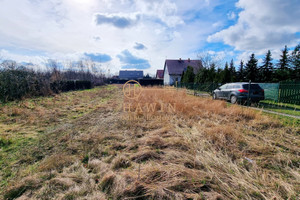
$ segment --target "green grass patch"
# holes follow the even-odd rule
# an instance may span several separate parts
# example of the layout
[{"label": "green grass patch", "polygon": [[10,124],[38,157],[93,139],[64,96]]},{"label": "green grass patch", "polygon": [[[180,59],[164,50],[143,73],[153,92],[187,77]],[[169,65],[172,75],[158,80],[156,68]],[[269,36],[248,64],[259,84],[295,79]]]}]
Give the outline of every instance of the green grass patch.
[{"label": "green grass patch", "polygon": [[276,112],[287,114],[296,116],[300,116],[300,111],[290,110],[281,109],[275,108],[264,108],[264,109]]},{"label": "green grass patch", "polygon": [[264,114],[269,116],[275,119],[276,119],[281,122],[284,126],[289,127],[300,127],[300,119],[290,117],[286,116],[279,115],[275,114],[269,113],[264,112]]},{"label": "green grass patch", "polygon": [[295,104],[283,103],[277,102],[270,100],[264,100],[259,102],[261,103],[259,104],[268,105],[270,107],[277,107],[289,109],[296,110],[294,109],[299,110],[300,110],[300,105]]},{"label": "green grass patch", "polygon": [[300,105],[284,103],[279,103],[274,101],[268,100],[263,100],[265,101],[260,101],[259,105],[257,105],[261,108],[272,111],[282,113],[296,116],[300,116]]},{"label": "green grass patch", "polygon": [[11,143],[12,145],[12,140],[2,136],[0,136],[0,148],[3,148],[9,146]]},{"label": "green grass patch", "polygon": [[300,110],[300,105],[295,104],[283,103],[277,102],[270,100],[264,100],[259,102],[263,103],[276,105],[282,107],[289,107],[295,109],[295,108]]},{"label": "green grass patch", "polygon": [[[3,178],[0,182],[0,190],[3,186],[7,185],[8,181],[14,178],[17,173],[18,169],[19,168],[25,165],[25,166],[29,166],[31,164],[28,164],[36,159],[33,157],[28,157],[25,150],[28,149],[32,148],[37,145],[37,140],[36,138],[26,137],[19,137],[17,138],[9,139],[8,141],[9,145],[6,145],[1,147],[0,156],[0,174]],[[17,165],[19,167],[13,167]]]}]

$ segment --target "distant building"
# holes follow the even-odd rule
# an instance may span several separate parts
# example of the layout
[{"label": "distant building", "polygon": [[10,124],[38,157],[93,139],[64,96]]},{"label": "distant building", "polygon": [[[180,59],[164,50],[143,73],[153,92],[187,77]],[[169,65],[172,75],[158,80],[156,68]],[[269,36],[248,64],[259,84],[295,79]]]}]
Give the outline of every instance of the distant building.
[{"label": "distant building", "polygon": [[143,71],[135,70],[120,70],[119,73],[119,79],[126,80],[135,80],[142,79],[143,77]]},{"label": "distant building", "polygon": [[191,59],[185,60],[180,59],[178,60],[167,60],[165,61],[164,70],[164,85],[173,85],[177,82],[176,81],[180,82],[181,80],[182,73],[186,70],[188,66],[192,66],[194,68],[194,72],[195,74],[198,70],[198,69],[202,67],[200,60],[189,60]]},{"label": "distant building", "polygon": [[163,79],[164,77],[164,70],[157,70],[156,75],[156,79]]}]

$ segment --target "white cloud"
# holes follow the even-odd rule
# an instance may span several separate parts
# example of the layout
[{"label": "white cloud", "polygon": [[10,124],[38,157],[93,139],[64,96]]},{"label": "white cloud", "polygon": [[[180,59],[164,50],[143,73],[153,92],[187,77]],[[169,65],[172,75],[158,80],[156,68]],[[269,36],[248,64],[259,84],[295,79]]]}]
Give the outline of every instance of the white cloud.
[{"label": "white cloud", "polygon": [[236,16],[235,12],[232,11],[232,12],[227,13],[227,16],[229,20],[233,20],[236,19]]},{"label": "white cloud", "polygon": [[129,15],[115,14],[110,14],[98,13],[96,14],[95,15],[95,23],[98,25],[107,24],[115,26],[117,28],[123,29],[124,28],[128,28],[137,24],[140,19],[140,15],[138,14],[134,14],[134,13]]},{"label": "white cloud", "polygon": [[216,22],[211,25],[215,28],[218,28],[223,26],[223,23],[220,21]]},{"label": "white cloud", "polygon": [[[84,53],[103,54],[109,55],[113,60],[102,64],[102,68],[107,71],[110,67],[112,74],[120,69],[122,65],[117,56],[126,49],[139,58],[148,60],[151,68],[147,69],[145,73],[152,72],[159,68],[163,68],[164,58],[186,58],[196,56],[195,52],[204,42],[206,37],[213,29],[209,22],[202,20],[198,20],[191,23],[186,23],[183,16],[191,10],[200,10],[209,6],[209,1],[190,0],[188,4],[184,1],[174,0],[94,0],[0,0],[0,49],[6,49],[5,53],[2,52],[2,56],[6,59],[14,59],[18,61],[33,62],[37,61],[42,62],[46,59],[50,58],[58,60],[75,60],[83,58]],[[142,51],[134,49],[136,42],[144,44],[147,48]],[[120,29],[120,22],[126,22],[128,19],[130,27]],[[100,17],[100,23],[95,24],[95,15],[97,12]],[[27,52],[42,52],[40,55],[31,53]],[[16,51],[16,49],[22,49],[22,51]],[[198,27],[206,27],[205,29]]]},{"label": "white cloud", "polygon": [[177,5],[169,0],[156,0],[150,1],[136,0],[136,8],[141,11],[144,15],[146,17],[149,19],[158,20],[165,24],[169,27],[174,27],[178,25],[184,24],[184,21],[180,18],[182,17],[178,16],[177,11],[178,10]]},{"label": "white cloud", "polygon": [[227,28],[208,37],[208,42],[218,42],[220,41],[232,46],[237,50],[255,52],[259,54],[264,54],[268,49],[273,50],[283,49],[284,45],[293,46],[297,44],[300,40],[295,35],[295,33],[300,31],[300,25],[299,21],[300,15],[300,5],[298,0],[288,0],[284,1],[280,0],[273,0],[265,1],[255,0],[251,1],[247,0],[241,0],[235,5],[239,8],[243,9],[239,14],[238,22],[234,25]]},{"label": "white cloud", "polygon": [[2,49],[0,49],[0,61],[7,60],[15,60],[17,62],[21,62],[36,63],[40,63],[45,62],[48,58],[49,57],[41,56],[30,56],[18,54],[13,53],[9,51]]}]

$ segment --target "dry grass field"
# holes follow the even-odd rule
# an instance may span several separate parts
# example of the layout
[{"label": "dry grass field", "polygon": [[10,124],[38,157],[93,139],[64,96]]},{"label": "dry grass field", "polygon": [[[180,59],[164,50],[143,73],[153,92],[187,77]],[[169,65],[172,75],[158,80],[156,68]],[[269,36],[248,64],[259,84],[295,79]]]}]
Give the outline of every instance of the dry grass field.
[{"label": "dry grass field", "polygon": [[185,90],[178,90],[158,88],[145,88],[139,98],[132,100],[124,98],[121,86],[106,86],[88,90],[64,93],[53,97],[46,97],[7,104],[0,107],[0,199],[67,199],[178,199],[299,199],[300,187],[300,129],[296,121],[288,123],[252,110],[234,105],[229,105],[223,101],[218,101],[187,95]]}]

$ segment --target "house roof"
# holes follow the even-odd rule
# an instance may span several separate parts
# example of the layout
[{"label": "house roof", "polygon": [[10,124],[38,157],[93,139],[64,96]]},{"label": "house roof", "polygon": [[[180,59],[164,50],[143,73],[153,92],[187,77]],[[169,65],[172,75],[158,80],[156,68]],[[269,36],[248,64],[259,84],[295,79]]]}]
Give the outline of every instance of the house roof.
[{"label": "house roof", "polygon": [[120,70],[119,73],[119,78],[122,79],[128,79],[133,78],[131,79],[143,78],[143,71],[137,70]]},{"label": "house roof", "polygon": [[156,77],[157,78],[163,78],[164,76],[164,70],[157,70]]},{"label": "house roof", "polygon": [[194,72],[195,74],[201,65],[200,62],[200,60],[184,60],[178,59],[176,60],[166,60],[165,63],[165,67],[169,68],[168,69],[168,73],[171,75],[181,75],[184,70],[189,66],[192,66],[194,68]]}]

